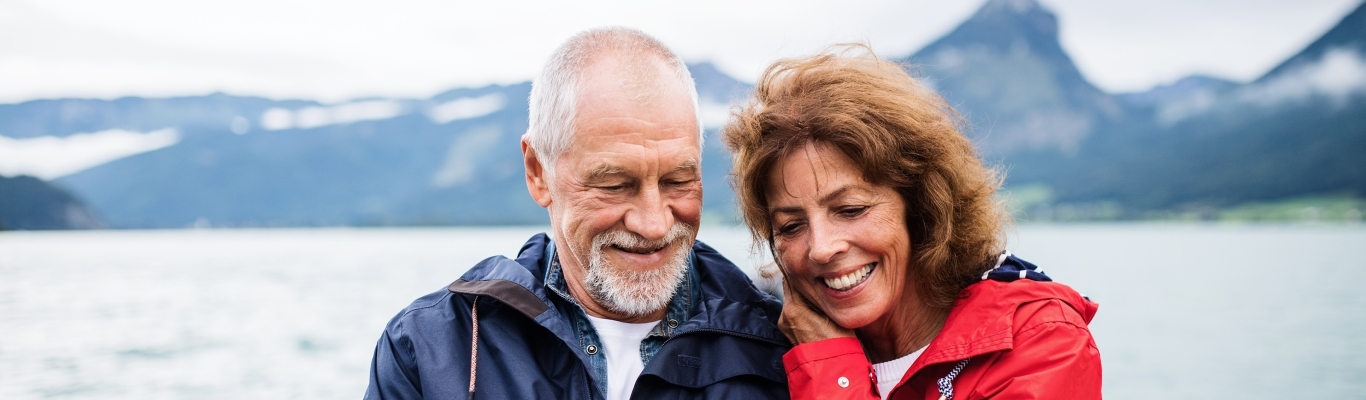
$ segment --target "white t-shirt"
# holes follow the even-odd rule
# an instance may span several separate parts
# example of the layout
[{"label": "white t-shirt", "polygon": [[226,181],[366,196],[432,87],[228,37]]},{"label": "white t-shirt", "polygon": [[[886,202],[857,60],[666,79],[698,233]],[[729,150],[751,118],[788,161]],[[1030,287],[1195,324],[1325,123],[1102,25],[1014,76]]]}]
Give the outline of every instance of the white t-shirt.
[{"label": "white t-shirt", "polygon": [[630,398],[635,383],[643,369],[643,363],[640,351],[641,342],[659,322],[639,323],[628,323],[588,316],[601,341],[601,350],[606,359],[607,371],[607,388],[606,399],[611,400],[626,400]]},{"label": "white t-shirt", "polygon": [[877,379],[878,388],[880,395],[883,400],[887,399],[891,391],[901,380],[910,367],[918,358],[922,354],[926,347],[922,347],[914,352],[905,356],[892,360],[886,362],[873,364]]}]

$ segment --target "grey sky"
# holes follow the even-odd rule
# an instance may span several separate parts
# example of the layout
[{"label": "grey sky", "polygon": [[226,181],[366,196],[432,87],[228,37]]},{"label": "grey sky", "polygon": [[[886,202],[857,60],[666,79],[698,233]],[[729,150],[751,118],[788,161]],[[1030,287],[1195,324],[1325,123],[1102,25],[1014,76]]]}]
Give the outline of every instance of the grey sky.
[{"label": "grey sky", "polygon": [[[600,25],[632,25],[659,37],[690,61],[710,60],[740,79],[752,80],[775,58],[809,53],[835,42],[868,41],[884,56],[904,56],[933,40],[966,19],[982,1],[764,1],[698,0],[683,10],[649,2],[620,0],[569,2],[399,0],[383,2],[300,0],[277,1],[101,0],[0,0],[0,103],[40,98],[194,95],[215,91],[280,98],[306,98],[334,101],[363,96],[427,96],[453,87],[528,81],[552,48],[577,31]],[[1145,0],[1043,0],[1060,18],[1064,45],[1089,79],[1107,91],[1143,90],[1196,72],[1243,80],[1255,78],[1324,33],[1361,0]]]}]

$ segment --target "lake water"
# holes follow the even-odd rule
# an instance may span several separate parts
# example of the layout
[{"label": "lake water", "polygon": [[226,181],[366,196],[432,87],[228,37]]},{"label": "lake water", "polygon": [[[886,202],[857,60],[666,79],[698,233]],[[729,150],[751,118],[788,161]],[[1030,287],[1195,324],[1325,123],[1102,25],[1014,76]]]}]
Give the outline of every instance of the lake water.
[{"label": "lake water", "polygon": [[[372,349],[386,321],[415,297],[443,288],[472,264],[492,254],[513,254],[525,239],[544,228],[445,228],[437,229],[348,229],[16,232],[0,232],[0,399],[356,399],[364,393]],[[1361,277],[1366,271],[1366,227],[1355,225],[1231,225],[1119,224],[1111,225],[1024,225],[1014,228],[1010,249],[1102,304],[1091,326],[1102,354],[1107,399],[1181,399],[1366,398],[1366,294]],[[706,227],[700,237],[747,268],[763,260],[749,255],[748,238],[743,230]]]}]

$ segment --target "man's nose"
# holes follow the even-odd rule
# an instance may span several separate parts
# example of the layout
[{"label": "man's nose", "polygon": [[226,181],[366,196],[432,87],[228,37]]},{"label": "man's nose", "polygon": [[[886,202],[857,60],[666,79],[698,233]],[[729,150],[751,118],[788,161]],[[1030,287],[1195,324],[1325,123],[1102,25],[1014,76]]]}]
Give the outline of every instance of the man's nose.
[{"label": "man's nose", "polygon": [[808,222],[810,232],[808,239],[809,259],[818,264],[825,264],[833,261],[841,254],[847,251],[849,247],[848,239],[844,237],[844,231],[824,219],[813,219]]},{"label": "man's nose", "polygon": [[674,219],[670,205],[662,194],[658,185],[646,185],[639,193],[631,210],[626,214],[625,225],[628,230],[650,240],[663,240],[674,223]]}]

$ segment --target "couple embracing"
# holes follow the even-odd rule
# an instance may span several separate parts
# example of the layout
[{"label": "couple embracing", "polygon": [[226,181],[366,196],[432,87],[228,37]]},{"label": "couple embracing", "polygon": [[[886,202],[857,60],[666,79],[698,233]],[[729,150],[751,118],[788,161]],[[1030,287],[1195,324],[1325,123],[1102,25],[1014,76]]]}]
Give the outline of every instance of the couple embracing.
[{"label": "couple embracing", "polygon": [[1000,178],[984,165],[960,130],[957,115],[934,91],[916,82],[897,64],[878,59],[869,52],[824,54],[774,63],[757,83],[751,101],[733,114],[721,135],[734,158],[733,179],[744,219],[756,241],[771,250],[784,285],[784,302],[756,289],[736,266],[696,238],[702,208],[701,157],[703,137],[694,82],[683,61],[658,41],[633,29],[611,28],[581,32],[557,49],[532,85],[529,128],[521,143],[528,192],[549,214],[552,233],[532,236],[514,260],[499,256],[482,261],[444,289],[418,299],[388,322],[374,353],[366,399],[638,399],[673,398],[1100,399],[1100,356],[1087,326],[1098,305],[1004,250],[1005,215],[993,197]]}]

